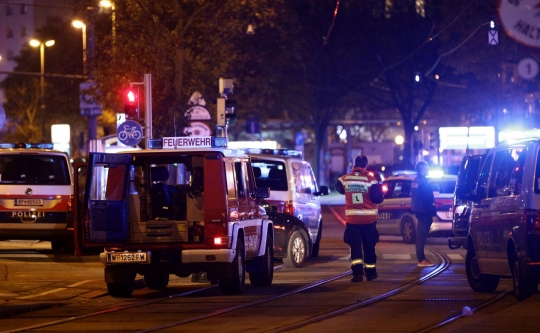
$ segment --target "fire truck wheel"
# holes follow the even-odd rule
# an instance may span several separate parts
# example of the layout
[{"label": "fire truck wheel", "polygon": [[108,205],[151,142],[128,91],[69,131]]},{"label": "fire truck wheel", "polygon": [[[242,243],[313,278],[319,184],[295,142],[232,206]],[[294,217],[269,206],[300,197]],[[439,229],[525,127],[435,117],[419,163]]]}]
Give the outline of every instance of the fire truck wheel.
[{"label": "fire truck wheel", "polygon": [[472,290],[476,292],[488,293],[492,293],[497,289],[499,282],[499,277],[492,275],[482,274],[478,263],[478,259],[475,253],[474,247],[469,241],[469,244],[466,256],[466,274],[468,282]]},{"label": "fire truck wheel", "polygon": [[245,274],[246,272],[245,261],[244,240],[242,235],[239,235],[237,242],[236,249],[236,255],[232,263],[232,278],[224,279],[219,279],[219,286],[222,293],[226,295],[240,294],[243,290],[245,282]]},{"label": "fire truck wheel", "polygon": [[74,254],[75,252],[75,245],[74,240],[69,240],[64,242],[62,250],[62,253],[67,254]]},{"label": "fire truck wheel", "polygon": [[297,268],[302,267],[306,259],[306,239],[299,230],[294,231],[289,239],[287,250],[287,257],[283,258],[283,262],[286,267]]},{"label": "fire truck wheel", "polygon": [[257,272],[250,272],[249,275],[250,281],[253,286],[267,286],[272,284],[273,278],[273,236],[269,233],[267,237],[266,244],[265,254],[253,260],[261,261],[257,263],[260,264],[261,270]]},{"label": "fire truck wheel", "polygon": [[148,273],[144,274],[144,279],[146,286],[150,289],[162,289],[166,288],[169,282],[169,274],[167,273]]},{"label": "fire truck wheel", "polygon": [[105,280],[107,284],[107,288],[109,293],[112,297],[130,297],[134,289],[135,283],[135,278],[137,274],[135,270],[129,269],[125,266],[109,266],[105,268]]},{"label": "fire truck wheel", "polygon": [[514,292],[516,297],[518,301],[524,300],[534,294],[537,290],[538,282],[531,273],[530,269],[523,261],[519,259],[515,261],[513,269],[513,280]]},{"label": "fire truck wheel", "polygon": [[316,241],[313,245],[311,254],[311,258],[317,258],[319,254],[320,244],[322,236],[323,224],[322,220],[321,220],[319,225],[318,232],[317,236]]},{"label": "fire truck wheel", "polygon": [[57,252],[61,252],[64,254],[74,254],[75,250],[74,240],[54,240],[56,241],[51,241],[51,247],[53,251]]},{"label": "fire truck wheel", "polygon": [[107,283],[107,285],[108,293],[113,297],[130,297],[134,289],[134,280],[131,281],[129,281],[117,283]]}]

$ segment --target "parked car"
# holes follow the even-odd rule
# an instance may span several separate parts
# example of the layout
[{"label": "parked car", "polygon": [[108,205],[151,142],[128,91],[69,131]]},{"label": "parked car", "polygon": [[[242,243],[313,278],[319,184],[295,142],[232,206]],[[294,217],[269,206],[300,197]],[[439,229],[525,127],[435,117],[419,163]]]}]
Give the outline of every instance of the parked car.
[{"label": "parked car", "polygon": [[277,212],[294,217],[302,222],[305,227],[304,231],[292,232],[289,236],[285,256],[281,258],[287,267],[301,267],[305,260],[310,257],[317,257],[319,253],[320,242],[322,235],[323,224],[319,196],[329,194],[328,186],[318,186],[318,185],[309,162],[303,160],[301,151],[282,149],[250,149],[246,150],[251,159],[257,187],[270,187],[270,196],[266,201],[277,208]]},{"label": "parked car", "polygon": [[450,249],[457,249],[461,247],[467,248],[467,238],[470,222],[470,218],[473,207],[472,192],[476,185],[482,163],[487,155],[469,155],[463,157],[458,174],[453,203],[453,211],[452,226],[453,236],[448,239]]},{"label": "parked car", "polygon": [[[385,192],[385,199],[383,203],[378,206],[378,212],[377,229],[381,235],[401,235],[403,239],[406,243],[414,243],[416,240],[416,231],[418,222],[412,211],[411,196],[411,185],[417,174],[406,173],[406,174],[388,177],[383,183],[383,189]],[[446,235],[447,236],[452,233],[452,202],[457,176],[447,175],[436,178],[429,178],[429,182],[433,188],[437,209],[437,216],[433,217],[433,222],[430,231],[430,236]]]}]

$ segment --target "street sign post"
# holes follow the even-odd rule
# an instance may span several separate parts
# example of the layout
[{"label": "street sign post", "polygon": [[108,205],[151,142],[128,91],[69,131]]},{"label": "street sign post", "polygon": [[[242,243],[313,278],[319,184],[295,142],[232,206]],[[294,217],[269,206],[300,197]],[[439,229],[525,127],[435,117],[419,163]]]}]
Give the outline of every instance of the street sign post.
[{"label": "street sign post", "polygon": [[87,81],[89,82],[84,82],[80,83],[80,111],[82,116],[88,116],[101,115],[102,111],[102,105],[96,101],[95,97],[96,83]]},{"label": "street sign post", "polygon": [[121,143],[127,146],[134,146],[140,143],[143,136],[143,131],[142,127],[138,122],[131,120],[127,120],[118,126],[117,132],[118,140]]}]

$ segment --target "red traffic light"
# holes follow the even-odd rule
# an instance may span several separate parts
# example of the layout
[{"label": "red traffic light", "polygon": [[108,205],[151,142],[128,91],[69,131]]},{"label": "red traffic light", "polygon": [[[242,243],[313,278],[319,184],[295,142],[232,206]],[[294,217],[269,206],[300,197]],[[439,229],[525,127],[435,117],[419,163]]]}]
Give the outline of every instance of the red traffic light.
[{"label": "red traffic light", "polygon": [[128,118],[132,118],[136,116],[138,112],[138,106],[139,103],[137,91],[133,88],[128,88],[125,93],[124,104],[124,112]]}]

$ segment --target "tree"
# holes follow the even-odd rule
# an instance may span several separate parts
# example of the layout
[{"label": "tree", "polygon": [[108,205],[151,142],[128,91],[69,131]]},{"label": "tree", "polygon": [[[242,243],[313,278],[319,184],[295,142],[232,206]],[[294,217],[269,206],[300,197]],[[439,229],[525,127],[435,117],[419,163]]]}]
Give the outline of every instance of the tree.
[{"label": "tree", "polygon": [[[46,114],[41,114],[39,106],[40,89],[38,76],[15,74],[9,75],[2,83],[6,99],[5,108],[9,122],[13,124],[15,129],[7,133],[3,140],[30,142],[50,142],[50,131],[51,125],[57,123],[69,123],[74,133],[84,132],[84,121],[79,112],[79,84],[82,79],[74,79],[73,74],[80,73],[82,68],[82,50],[80,38],[80,33],[70,26],[70,22],[62,18],[54,17],[48,20],[45,26],[37,29],[35,38],[39,40],[55,40],[55,45],[45,48],[45,75],[53,73],[59,75],[55,77],[46,76],[44,101]],[[40,49],[27,46],[16,60],[17,62],[16,72],[34,73],[39,76],[40,70]],[[76,148],[79,143],[78,138],[73,141],[72,151],[77,152]]]},{"label": "tree", "polygon": [[[252,52],[249,46],[251,36],[245,34],[248,23],[255,26],[257,35],[262,30],[273,32],[281,30],[280,23],[288,17],[281,16],[283,1],[260,0],[254,1],[228,1],[220,0],[180,1],[164,0],[160,1],[138,0],[129,0],[117,4],[115,48],[111,47],[113,41],[107,37],[95,47],[101,50],[98,56],[98,67],[96,78],[105,94],[104,103],[118,110],[120,91],[130,82],[140,81],[143,73],[153,73],[153,122],[154,132],[161,135],[178,133],[184,123],[183,115],[189,96],[195,91],[200,91],[209,104],[209,108],[213,107],[213,97],[218,97],[218,77],[234,78],[240,89],[235,89],[235,94],[244,104],[243,93],[249,91],[242,83],[244,77],[237,74],[245,74],[252,67],[243,67],[254,62],[260,54]],[[261,93],[260,98],[264,99],[265,95]],[[281,38],[279,33],[273,34]]]}]

